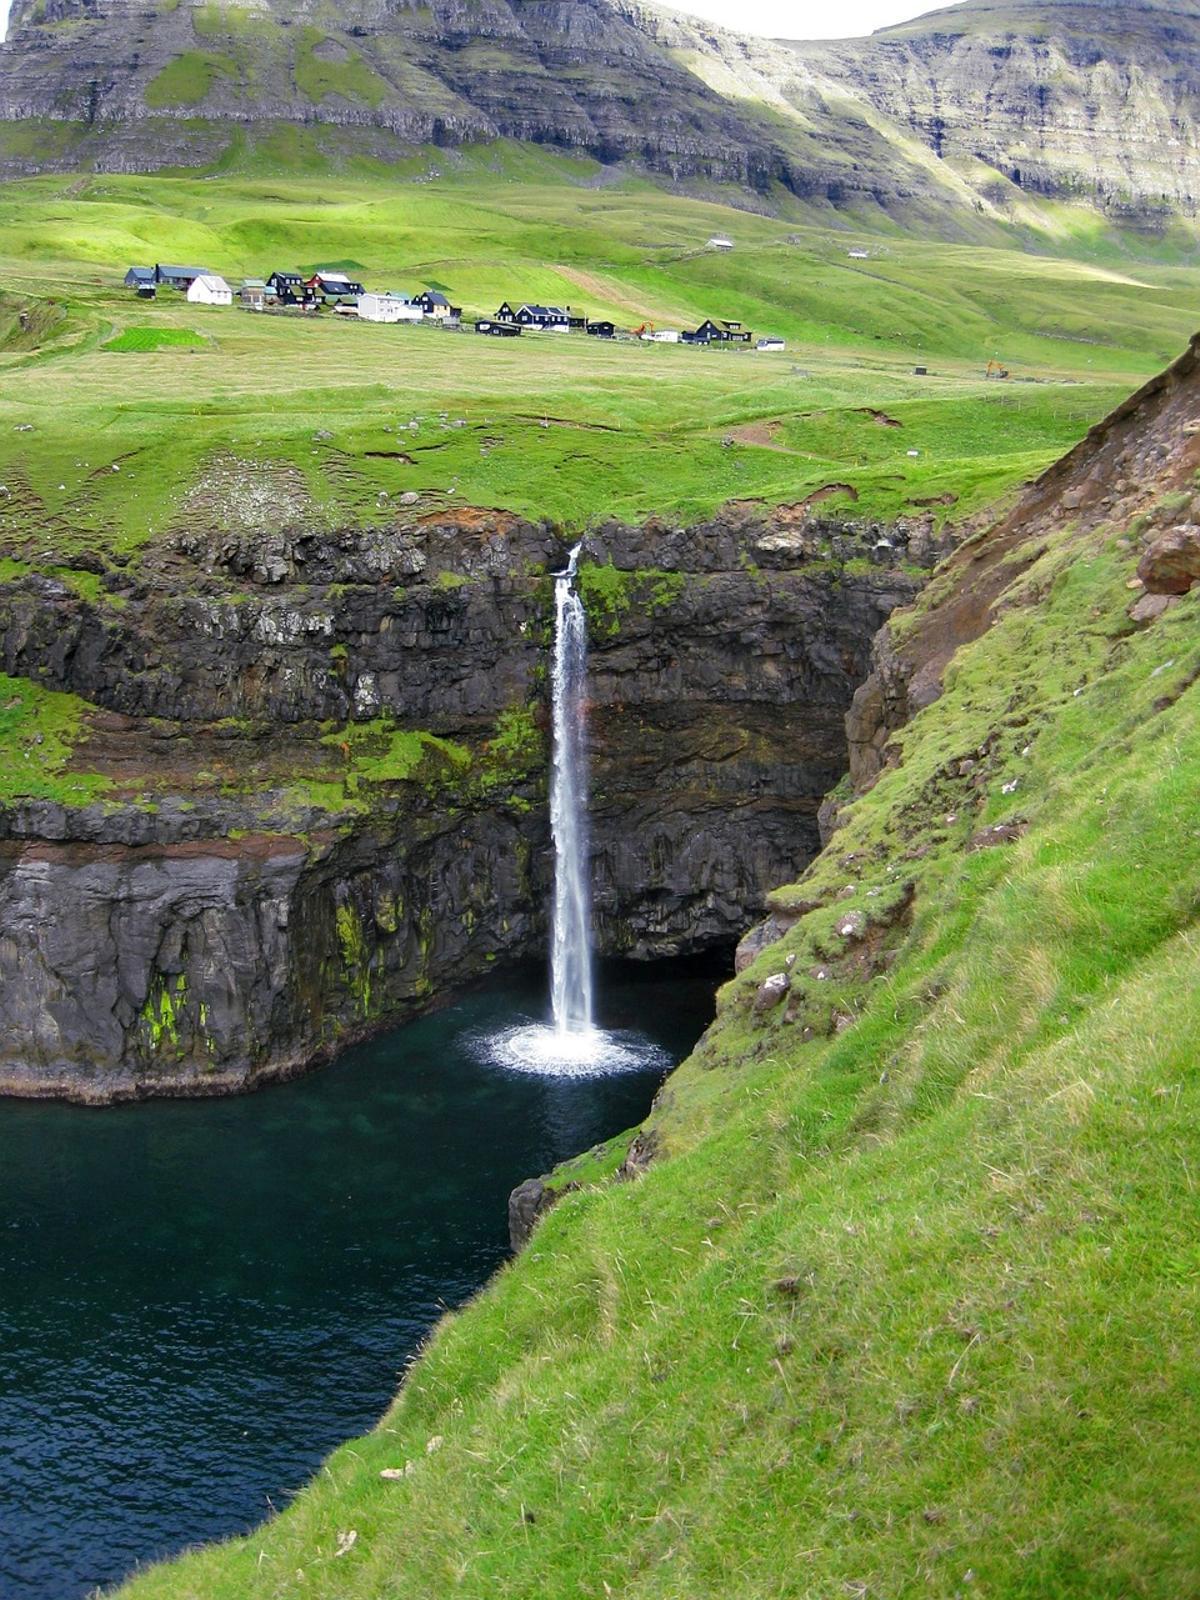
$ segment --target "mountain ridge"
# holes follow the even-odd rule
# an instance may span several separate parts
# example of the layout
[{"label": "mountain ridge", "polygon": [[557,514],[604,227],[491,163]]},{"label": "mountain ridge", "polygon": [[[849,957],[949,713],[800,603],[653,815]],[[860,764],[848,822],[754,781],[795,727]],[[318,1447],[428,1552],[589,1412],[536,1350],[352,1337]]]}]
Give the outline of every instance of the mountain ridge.
[{"label": "mountain ridge", "polygon": [[350,150],[387,161],[418,146],[454,146],[508,138],[580,153],[605,165],[650,172],[680,185],[724,185],[762,207],[802,203],[936,221],[943,228],[1037,221],[1047,202],[1087,205],[1111,222],[1155,230],[1200,214],[1200,8],[1120,7],[1077,0],[1050,5],[973,0],[858,39],[810,43],[749,38],[637,0],[440,0],[428,5],[342,0],[335,11],[301,0],[222,5],[199,0],[17,0],[0,59],[0,170],[13,174],[50,169],[144,170],[166,165],[208,165],[228,151],[235,129],[313,129],[331,160]]}]

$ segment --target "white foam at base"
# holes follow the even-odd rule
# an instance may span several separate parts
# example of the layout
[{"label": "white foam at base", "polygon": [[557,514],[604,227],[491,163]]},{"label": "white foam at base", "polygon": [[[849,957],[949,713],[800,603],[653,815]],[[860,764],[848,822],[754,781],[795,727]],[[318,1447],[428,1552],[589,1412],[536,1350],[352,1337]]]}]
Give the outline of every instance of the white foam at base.
[{"label": "white foam at base", "polygon": [[560,1077],[593,1077],[629,1072],[669,1069],[673,1061],[668,1052],[637,1032],[594,1029],[575,1031],[560,1030],[549,1024],[523,1023],[489,1035],[480,1035],[470,1042],[478,1057],[491,1065],[510,1071]]}]

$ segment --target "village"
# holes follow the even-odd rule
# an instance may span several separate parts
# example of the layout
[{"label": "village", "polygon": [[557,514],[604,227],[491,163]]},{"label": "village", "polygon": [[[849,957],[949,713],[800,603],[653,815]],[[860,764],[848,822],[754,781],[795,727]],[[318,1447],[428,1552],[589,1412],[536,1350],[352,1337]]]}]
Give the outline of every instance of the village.
[{"label": "village", "polygon": [[249,312],[309,316],[326,313],[370,323],[422,325],[498,338],[517,338],[526,334],[581,335],[602,339],[776,352],[786,349],[785,340],[774,335],[758,339],[737,320],[707,318],[694,329],[660,328],[648,321],[632,329],[618,328],[611,320],[587,318],[571,307],[505,300],[492,315],[464,321],[463,308],[453,304],[441,287],[428,286],[411,296],[393,291],[370,291],[342,270],[327,269],[308,273],[278,269],[266,278],[245,278],[236,289],[222,276],[204,267],[156,264],[152,267],[130,266],[123,283],[142,300],[154,300],[163,291],[181,296],[190,304],[212,307],[238,307]]}]

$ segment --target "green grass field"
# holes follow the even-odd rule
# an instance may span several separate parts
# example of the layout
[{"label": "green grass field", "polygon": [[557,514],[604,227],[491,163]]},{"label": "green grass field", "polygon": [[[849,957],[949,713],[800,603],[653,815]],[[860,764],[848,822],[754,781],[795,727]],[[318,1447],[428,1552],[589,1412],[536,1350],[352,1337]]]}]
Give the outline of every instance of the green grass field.
[{"label": "green grass field", "polygon": [[[850,486],[827,509],[887,518],[932,507],[937,518],[973,512],[1056,457],[1138,380],[1162,366],[1192,330],[1195,273],[1189,266],[1127,259],[1112,240],[1071,257],[848,233],[740,213],[634,182],[597,188],[587,163],[504,147],[414,163],[396,174],[45,178],[0,187],[0,481],[21,486],[20,508],[0,502],[0,532],[8,554],[28,556],[48,523],[87,544],[99,534],[132,548],[161,530],[214,456],[292,464],[331,519],[378,520],[381,492],[495,506],[580,527],[605,516],[698,518],[730,498],[799,499],[831,483]],[[491,313],[503,298],[549,298],[630,329],[645,321],[680,328],[722,315],[789,340],[782,356],[533,335],[510,343],[423,328],[381,327],[193,307],[171,293],[147,305],[119,286],[126,266],[161,260],[197,262],[236,279],[284,267],[344,264],[374,286],[409,291],[439,283],[471,314]],[[703,248],[713,231],[732,232],[738,247],[726,257]],[[983,381],[993,357],[1011,369],[1008,383]],[[853,244],[870,247],[869,261],[848,259]]]}]

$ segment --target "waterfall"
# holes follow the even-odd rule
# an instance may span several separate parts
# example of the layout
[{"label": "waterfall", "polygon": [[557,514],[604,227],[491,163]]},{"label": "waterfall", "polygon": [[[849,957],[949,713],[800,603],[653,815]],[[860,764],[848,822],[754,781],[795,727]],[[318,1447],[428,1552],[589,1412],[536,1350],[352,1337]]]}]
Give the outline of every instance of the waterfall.
[{"label": "waterfall", "polygon": [[581,545],[571,551],[566,570],[555,575],[555,626],[552,668],[552,762],[550,778],[550,820],[555,857],[551,953],[552,1023],[522,1015],[510,1026],[477,1036],[474,1046],[485,1060],[503,1070],[557,1077],[579,1077],[663,1069],[670,1061],[655,1043],[636,1030],[605,1030],[595,1026],[591,935],[586,722],[587,660],[586,615],[575,585]]},{"label": "waterfall", "polygon": [[575,585],[580,545],[572,549],[566,570],[555,577],[556,620],[552,675],[553,753],[550,811],[555,860],[552,948],[552,1003],[554,1024],[557,1034],[591,1034],[593,1027],[593,987],[591,950],[585,707],[587,664],[586,614]]}]

